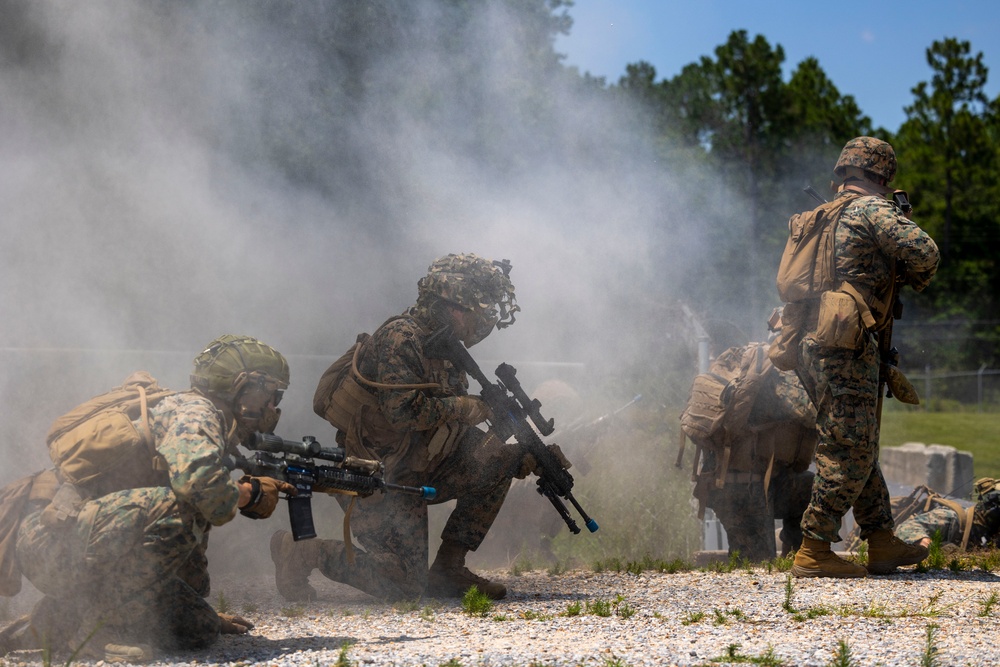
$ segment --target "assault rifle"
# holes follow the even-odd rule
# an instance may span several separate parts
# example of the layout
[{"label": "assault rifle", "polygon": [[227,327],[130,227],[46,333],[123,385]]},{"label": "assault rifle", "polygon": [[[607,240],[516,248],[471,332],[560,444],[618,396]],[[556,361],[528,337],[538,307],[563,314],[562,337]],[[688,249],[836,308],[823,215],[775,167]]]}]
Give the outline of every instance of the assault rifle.
[{"label": "assault rifle", "polygon": [[[424,344],[424,352],[427,357],[447,360],[477,381],[482,387],[481,396],[494,415],[489,422],[491,432],[502,442],[507,442],[512,436],[525,453],[531,454],[538,465],[537,491],[551,502],[572,533],[577,534],[582,532],[566,507],[564,499],[575,507],[590,532],[596,532],[600,526],[589,517],[572,494],[573,478],[558,459],[542,441],[538,434],[550,435],[554,429],[554,420],[545,420],[540,413],[540,401],[528,398],[516,377],[516,368],[502,362],[495,371],[498,380],[495,384],[487,378],[465,347],[454,335],[449,325],[434,332]],[[532,422],[538,430],[538,433],[531,427]]]},{"label": "assault rifle", "polygon": [[[312,513],[311,500],[313,492],[367,497],[378,491],[383,493],[387,491],[416,495],[427,500],[434,500],[437,491],[431,486],[411,487],[384,482],[384,465],[377,461],[348,456],[342,447],[325,448],[310,435],[299,441],[284,440],[278,436],[257,432],[248,438],[242,445],[253,452],[250,458],[237,454],[226,455],[225,464],[231,470],[239,469],[252,476],[265,476],[284,481],[296,487],[297,495],[287,497],[292,535],[296,541],[316,537]],[[332,466],[314,464],[315,459],[333,462]]]}]

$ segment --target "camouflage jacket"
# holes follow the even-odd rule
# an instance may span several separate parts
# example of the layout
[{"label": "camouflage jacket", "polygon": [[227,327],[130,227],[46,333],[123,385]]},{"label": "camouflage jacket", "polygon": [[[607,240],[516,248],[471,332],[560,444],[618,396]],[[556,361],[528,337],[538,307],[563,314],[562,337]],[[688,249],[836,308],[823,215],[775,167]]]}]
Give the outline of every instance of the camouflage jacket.
[{"label": "camouflage jacket", "polygon": [[358,360],[358,369],[362,377],[372,382],[390,385],[433,383],[440,385],[440,389],[368,389],[376,394],[381,415],[395,428],[401,431],[427,431],[448,423],[457,421],[459,413],[456,398],[468,394],[468,381],[465,374],[446,361],[429,359],[424,356],[422,345],[431,332],[408,312],[400,317],[391,319],[375,332]]},{"label": "camouflage jacket", "polygon": [[942,544],[960,544],[963,537],[959,517],[956,511],[946,507],[937,507],[926,512],[915,514],[898,525],[895,530],[896,536],[905,542],[913,544],[925,538],[932,538],[935,533],[940,533]]},{"label": "camouflage jacket", "polygon": [[[881,302],[886,302],[892,286],[892,259],[905,263],[906,283],[919,292],[927,287],[936,272],[939,260],[939,251],[934,241],[915,224],[906,218],[893,203],[880,196],[862,196],[847,206],[839,220],[836,232],[836,273],[839,280],[848,281],[863,293],[872,295]],[[853,192],[840,192],[837,197],[854,196]],[[881,312],[872,311],[877,321],[885,311]]]},{"label": "camouflage jacket", "polygon": [[[165,462],[170,486],[179,502],[189,505],[211,525],[221,525],[233,519],[237,511],[239,492],[237,485],[222,460],[228,449],[235,446],[236,442],[226,442],[225,419],[210,400],[195,393],[185,392],[164,398],[149,410],[149,418],[157,452]],[[124,488],[129,488],[127,481],[123,480]]]}]

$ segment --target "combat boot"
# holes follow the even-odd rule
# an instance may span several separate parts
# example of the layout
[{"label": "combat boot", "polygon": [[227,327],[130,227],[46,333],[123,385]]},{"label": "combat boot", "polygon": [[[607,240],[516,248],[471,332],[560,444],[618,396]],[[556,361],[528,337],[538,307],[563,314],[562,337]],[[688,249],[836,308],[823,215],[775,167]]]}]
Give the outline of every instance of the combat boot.
[{"label": "combat boot", "polygon": [[446,541],[442,543],[434,562],[429,571],[425,595],[432,597],[462,597],[469,588],[476,586],[480,592],[492,599],[497,600],[504,598],[507,590],[504,585],[492,582],[475,574],[465,567],[465,559],[468,549],[456,543]]},{"label": "combat boot", "polygon": [[273,534],[270,543],[270,554],[275,567],[275,580],[278,591],[287,601],[311,601],[317,599],[317,593],[309,584],[308,579],[313,569],[320,567],[321,543],[315,539],[296,542],[289,531],[279,530]]},{"label": "combat boot", "polygon": [[897,567],[918,564],[928,556],[928,549],[924,546],[908,544],[897,538],[891,530],[885,529],[875,530],[867,539],[868,543],[868,571],[873,574],[892,574]]},{"label": "combat boot", "polygon": [[790,573],[799,578],[810,577],[851,578],[864,577],[868,574],[864,567],[845,560],[833,552],[829,542],[803,537],[801,546],[796,553]]}]

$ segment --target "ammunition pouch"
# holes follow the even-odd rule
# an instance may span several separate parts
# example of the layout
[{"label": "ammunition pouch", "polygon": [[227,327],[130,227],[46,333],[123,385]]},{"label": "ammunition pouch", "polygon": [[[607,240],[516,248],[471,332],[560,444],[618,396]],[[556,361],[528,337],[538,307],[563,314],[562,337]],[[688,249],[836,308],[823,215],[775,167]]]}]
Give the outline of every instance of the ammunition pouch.
[{"label": "ammunition pouch", "polygon": [[843,282],[839,290],[823,292],[820,297],[817,317],[816,330],[813,336],[819,345],[827,348],[857,350],[861,347],[864,331],[875,329],[876,321],[862,294],[849,283]]},{"label": "ammunition pouch", "polygon": [[45,509],[41,511],[40,522],[47,527],[55,529],[76,521],[86,501],[75,484],[64,482],[58,489]]}]

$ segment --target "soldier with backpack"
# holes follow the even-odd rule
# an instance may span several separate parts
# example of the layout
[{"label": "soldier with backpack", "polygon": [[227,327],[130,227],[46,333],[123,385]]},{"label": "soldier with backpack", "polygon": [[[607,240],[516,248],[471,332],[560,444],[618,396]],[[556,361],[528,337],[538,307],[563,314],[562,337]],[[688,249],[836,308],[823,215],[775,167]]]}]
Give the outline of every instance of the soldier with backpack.
[{"label": "soldier with backpack", "polygon": [[[939,255],[935,242],[910,219],[911,211],[905,198],[888,199],[894,194],[888,186],[896,173],[896,157],[889,143],[872,137],[858,137],[847,142],[834,167],[835,200],[789,220],[790,235],[778,274],[779,293],[785,301],[782,337],[772,346],[771,358],[780,368],[795,369],[817,408],[817,470],[811,500],[802,520],[803,543],[796,555],[792,572],[797,577],[863,577],[868,573],[889,574],[899,566],[919,563],[927,554],[926,548],[905,544],[894,536],[889,494],[878,461],[881,367],[885,378],[893,360],[879,355],[879,338],[884,343],[891,330],[899,284],[923,291],[937,270]],[[838,540],[842,518],[852,507],[863,538],[868,541],[868,568],[841,559],[830,548]],[[820,239],[817,245],[808,245],[812,238]]]},{"label": "soldier with backpack", "polygon": [[[706,375],[697,377],[681,420],[683,433],[697,445],[693,495],[698,500],[700,518],[706,507],[712,509],[726,530],[729,554],[753,562],[770,561],[776,557],[775,520],[781,520],[781,554],[785,555],[799,548],[802,538],[800,523],[810,495],[814,474],[808,470],[815,450],[815,410],[795,374],[775,369],[768,358],[768,344],[755,342],[744,346],[732,347],[717,356]],[[769,326],[780,327],[779,317],[772,316]]]},{"label": "soldier with backpack", "polygon": [[505,597],[506,587],[476,575],[465,566],[466,555],[479,547],[503,504],[513,478],[531,473],[534,465],[518,446],[505,443],[477,427],[492,416],[483,399],[468,394],[469,379],[449,361],[426,356],[425,344],[433,333],[446,326],[469,348],[494,331],[511,325],[518,310],[507,262],[494,262],[472,254],[452,254],[435,260],[419,283],[416,305],[384,322],[372,335],[360,334],[357,343],[323,374],[314,398],[314,409],[337,429],[336,442],[352,455],[385,462],[389,482],[410,485],[429,484],[439,491],[435,503],[458,500],[441,535],[443,541],[429,570],[427,502],[409,496],[386,494],[353,501],[337,496],[365,553],[353,554],[341,540],[295,541],[287,531],[278,531],[270,541],[278,589],[287,600],[314,599],[317,593],[308,584],[308,575],[316,568],[329,578],[385,599],[412,599],[420,596],[461,597],[472,585],[495,600]]},{"label": "soldier with backpack", "polygon": [[133,661],[150,659],[152,650],[189,650],[207,647],[222,633],[245,633],[253,624],[239,617],[217,613],[205,599],[209,592],[206,552],[209,529],[230,522],[238,511],[251,518],[267,518],[275,508],[279,492],[295,494],[295,487],[267,477],[244,477],[234,482],[222,458],[252,431],[272,431],[281,413],[277,406],[289,381],[288,363],[279,352],[251,337],[226,335],[214,340],[195,358],[190,391],[178,392],[161,389],[146,372],[135,373],[120,387],[87,402],[54,422],[47,441],[56,468],[28,477],[16,539],[17,585],[22,574],[44,595],[29,614],[0,631],[0,651],[46,648],[59,653],[81,650],[80,657]]}]

